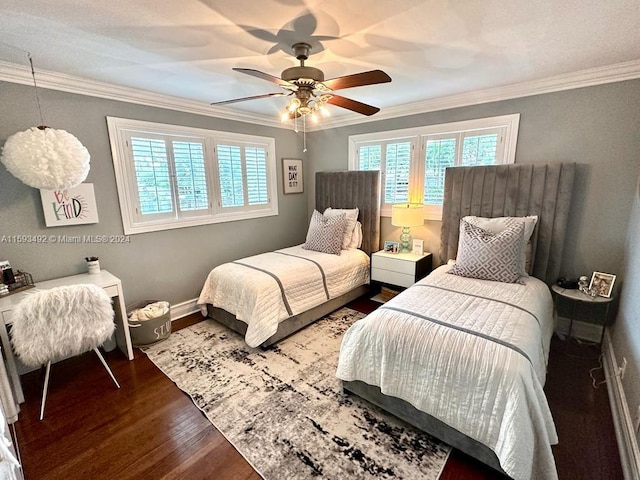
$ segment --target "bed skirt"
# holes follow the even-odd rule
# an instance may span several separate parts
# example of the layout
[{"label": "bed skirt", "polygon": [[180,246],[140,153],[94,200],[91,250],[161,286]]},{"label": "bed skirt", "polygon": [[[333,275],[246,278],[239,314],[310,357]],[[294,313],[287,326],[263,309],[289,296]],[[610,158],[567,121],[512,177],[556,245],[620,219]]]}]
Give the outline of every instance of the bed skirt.
[{"label": "bed skirt", "polygon": [[343,390],[356,395],[385,410],[408,423],[431,435],[489,466],[508,477],[500,466],[498,458],[490,448],[467,436],[434,417],[417,409],[409,403],[401,399],[383,394],[379,387],[370,385],[361,381],[343,381]]},{"label": "bed skirt", "polygon": [[[288,318],[279,323],[277,332],[259,346],[265,348],[290,335],[361,296],[369,292],[369,285],[362,285],[340,296],[319,305],[299,314]],[[247,330],[247,324],[237,319],[234,315],[223,309],[207,304],[208,317],[213,319],[221,323],[244,336]]]}]

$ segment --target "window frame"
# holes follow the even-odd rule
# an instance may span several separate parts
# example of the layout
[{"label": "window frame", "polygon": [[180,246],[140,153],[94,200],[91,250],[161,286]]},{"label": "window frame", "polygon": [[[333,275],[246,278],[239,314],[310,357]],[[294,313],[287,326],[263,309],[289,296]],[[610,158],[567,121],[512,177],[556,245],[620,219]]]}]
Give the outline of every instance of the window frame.
[{"label": "window frame", "polygon": [[[349,136],[348,155],[348,170],[359,170],[358,150],[360,146],[381,143],[412,140],[412,148],[410,164],[409,187],[409,203],[423,203],[425,166],[426,144],[430,137],[458,134],[468,135],[474,131],[479,131],[497,128],[504,128],[503,155],[502,161],[495,164],[514,164],[515,160],[520,114],[519,113],[432,125],[362,134]],[[442,206],[425,206],[425,220],[442,220]],[[382,192],[381,205],[381,217],[391,217],[391,205],[384,203],[384,192]],[[385,173],[381,164],[381,188],[384,189]]]},{"label": "window frame", "polygon": [[[143,233],[272,216],[278,215],[277,167],[274,138],[143,121],[112,117],[107,117],[108,132],[110,141],[122,221],[125,235]],[[136,174],[130,147],[126,143],[126,139],[139,134],[181,141],[186,139],[201,140],[204,148],[205,168],[209,206],[205,215],[199,210],[179,213],[179,200],[177,194],[177,183],[172,181],[172,200],[174,204],[174,211],[170,214],[152,214],[157,218],[149,219],[139,213],[139,199]],[[222,208],[219,181],[217,145],[226,143],[264,148],[266,159],[267,203],[258,205],[246,204],[240,207]],[[174,160],[172,155],[168,162],[170,166],[170,175],[175,175]],[[246,172],[243,170],[243,182],[246,182]]]}]

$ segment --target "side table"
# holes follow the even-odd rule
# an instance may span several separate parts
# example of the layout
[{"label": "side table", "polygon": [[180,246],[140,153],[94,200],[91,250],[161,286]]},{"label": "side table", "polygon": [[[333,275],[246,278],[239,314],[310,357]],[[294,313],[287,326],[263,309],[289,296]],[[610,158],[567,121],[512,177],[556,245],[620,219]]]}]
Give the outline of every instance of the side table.
[{"label": "side table", "polygon": [[575,308],[577,303],[588,304],[594,305],[595,304],[601,305],[606,303],[605,315],[600,317],[594,322],[590,322],[602,326],[602,332],[600,340],[600,346],[602,344],[605,329],[608,319],[610,306],[614,296],[608,298],[599,296],[592,297],[582,292],[578,289],[566,289],[555,284],[551,287],[555,295],[554,305],[557,312],[557,307],[558,299],[562,298],[566,299],[572,303],[568,338],[571,338],[572,328],[575,317]]}]

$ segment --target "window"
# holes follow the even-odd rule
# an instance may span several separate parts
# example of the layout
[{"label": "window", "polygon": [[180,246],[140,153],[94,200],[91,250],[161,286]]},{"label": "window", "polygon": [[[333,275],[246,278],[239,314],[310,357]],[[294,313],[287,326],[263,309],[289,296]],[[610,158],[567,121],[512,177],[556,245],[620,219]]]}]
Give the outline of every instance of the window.
[{"label": "window", "polygon": [[139,233],[274,215],[278,213],[276,188],[275,139],[107,117],[124,229],[125,234]]},{"label": "window", "polygon": [[395,203],[424,203],[427,219],[441,219],[444,190],[444,175],[446,167],[459,166],[472,166],[514,163],[519,120],[519,114],[475,120],[354,136],[349,138],[349,168],[360,170],[382,170],[382,216],[391,216],[391,205]]}]

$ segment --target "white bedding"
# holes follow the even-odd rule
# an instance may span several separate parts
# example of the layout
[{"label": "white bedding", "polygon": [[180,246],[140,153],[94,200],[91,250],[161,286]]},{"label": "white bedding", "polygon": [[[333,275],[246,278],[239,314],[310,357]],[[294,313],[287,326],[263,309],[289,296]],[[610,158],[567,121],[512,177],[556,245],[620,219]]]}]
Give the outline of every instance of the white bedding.
[{"label": "white bedding", "polygon": [[[538,279],[530,277],[521,285],[466,278],[444,273],[451,267],[443,266],[352,326],[343,339],[336,376],[345,381],[358,380],[379,387],[384,394],[402,399],[492,449],[496,454],[504,471],[515,479],[558,479],[550,445],[557,443],[557,434],[543,389],[550,341],[553,331],[553,306],[548,287]],[[424,318],[398,310],[417,313]]]},{"label": "white bedding", "polygon": [[[198,303],[206,316],[206,304],[211,304],[235,315],[237,319],[248,324],[245,340],[249,346],[256,347],[276,333],[279,322],[291,316],[301,313],[369,282],[369,258],[363,251],[356,249],[342,250],[339,256],[304,249],[300,245],[237,260],[243,265],[232,262],[218,266],[210,272],[201,292]],[[281,283],[285,293],[283,298],[280,286],[273,276],[251,267],[271,272]],[[321,266],[325,280],[320,269],[317,264]]]}]

